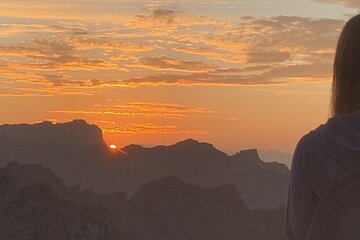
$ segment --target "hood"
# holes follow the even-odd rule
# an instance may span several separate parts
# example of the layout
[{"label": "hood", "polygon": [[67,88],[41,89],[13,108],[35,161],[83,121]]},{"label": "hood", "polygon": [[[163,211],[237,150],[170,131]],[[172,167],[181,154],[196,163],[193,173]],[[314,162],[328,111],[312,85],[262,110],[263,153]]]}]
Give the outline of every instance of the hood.
[{"label": "hood", "polygon": [[319,149],[326,155],[332,159],[333,159],[343,166],[348,167],[360,172],[360,113],[352,113],[346,115],[331,117],[326,123],[319,126],[316,130],[311,132]]}]

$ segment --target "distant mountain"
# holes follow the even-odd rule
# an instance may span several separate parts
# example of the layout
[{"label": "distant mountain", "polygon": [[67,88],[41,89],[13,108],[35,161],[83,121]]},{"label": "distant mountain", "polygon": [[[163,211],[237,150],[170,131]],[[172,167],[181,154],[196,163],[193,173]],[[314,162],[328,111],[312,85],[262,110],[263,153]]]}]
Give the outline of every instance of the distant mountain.
[{"label": "distant mountain", "polygon": [[190,239],[203,240],[248,239],[246,240],[257,239],[262,240],[271,239],[282,240],[282,230],[284,206],[273,210],[250,210],[246,206],[241,198],[239,193],[233,185],[204,189],[199,186],[185,183],[173,177],[165,177],[165,178],[145,184],[129,201],[123,216],[123,221],[119,223],[126,239],[137,239],[141,238],[149,240],[186,240]]},{"label": "distant mountain", "polygon": [[100,128],[95,125],[90,125],[83,120],[76,120],[66,123],[59,123],[53,124],[52,122],[46,121],[40,123],[32,124],[19,124],[11,125],[5,124],[0,126],[0,135],[9,137],[13,140],[28,142],[39,143],[45,143],[52,142],[66,145],[70,147],[78,147],[90,145],[101,145],[105,144],[105,143],[102,137],[102,132]]},{"label": "distant mountain", "polygon": [[264,163],[259,157],[255,149],[245,151],[241,151],[233,156],[229,156],[213,147],[213,145],[206,143],[201,143],[193,139],[189,139],[170,146],[159,146],[151,148],[145,148],[138,145],[130,145],[123,148],[133,159],[147,166],[148,171],[152,171],[152,175],[162,177],[170,175],[175,176],[185,181],[198,184],[204,187],[212,187],[217,185],[234,184],[239,191],[243,194],[243,198],[248,206],[254,208],[263,208],[267,209],[279,206],[284,203],[287,193],[288,176],[289,170],[285,165],[277,163]]},{"label": "distant mountain", "polygon": [[10,163],[4,168],[0,168],[0,235],[2,240],[26,240],[30,239],[67,240],[75,239],[80,240],[169,240],[235,240],[239,239],[256,240],[283,240],[283,225],[284,205],[276,209],[270,210],[252,210],[247,207],[242,199],[240,194],[233,185],[228,185],[206,189],[196,185],[186,183],[174,177],[167,177],[145,184],[133,197],[126,199],[118,198],[118,194],[109,194],[106,201],[114,203],[106,207],[99,207],[99,202],[93,201],[93,197],[87,198],[81,198],[81,204],[75,196],[73,202],[69,200],[68,192],[78,197],[82,191],[78,188],[67,187],[51,170],[40,165],[23,165],[16,163]]},{"label": "distant mountain", "polygon": [[263,162],[260,158],[257,150],[255,149],[251,149],[247,150],[243,150],[239,152],[232,156],[233,159],[246,165],[264,169],[265,170],[267,170],[277,172],[281,174],[287,174],[289,170],[286,165],[282,164],[278,162]]},{"label": "distant mountain", "polygon": [[[260,159],[255,149],[239,152],[231,157],[208,143],[204,143],[191,139],[185,140],[169,146],[158,146],[149,148],[138,145],[129,145],[118,151],[109,149],[105,144],[98,127],[88,124],[82,120],[77,120],[69,123],[59,124],[44,123],[32,125],[6,125],[0,126],[0,165],[4,165],[9,162],[14,161],[21,163],[41,164],[52,168],[69,185],[80,185],[99,193],[108,193],[116,191],[123,191],[132,196],[144,183],[168,176],[173,176],[187,182],[200,185],[207,188],[221,185],[232,184],[242,193],[242,197],[248,207],[268,209],[276,208],[285,203],[287,192],[289,170],[284,164],[274,163],[266,163]],[[57,134],[60,128],[63,134]]]},{"label": "distant mountain", "polygon": [[69,201],[81,204],[88,204],[92,206],[101,207],[113,210],[118,209],[116,210],[122,209],[125,205],[127,198],[126,193],[121,192],[117,192],[108,194],[94,194],[91,190],[87,189],[81,189],[80,186],[76,186],[68,187],[62,179],[57,176],[55,172],[52,171],[50,167],[45,167],[41,165],[37,164],[32,164],[22,165],[16,162],[11,162],[6,165],[6,171],[10,173],[16,181],[17,188],[23,188],[42,183],[45,183],[59,194],[65,199]]},{"label": "distant mountain", "polygon": [[259,153],[260,157],[264,159],[268,162],[276,161],[277,162],[285,164],[290,170],[293,154],[285,152],[280,151],[278,150],[268,149],[266,150],[259,150]]}]

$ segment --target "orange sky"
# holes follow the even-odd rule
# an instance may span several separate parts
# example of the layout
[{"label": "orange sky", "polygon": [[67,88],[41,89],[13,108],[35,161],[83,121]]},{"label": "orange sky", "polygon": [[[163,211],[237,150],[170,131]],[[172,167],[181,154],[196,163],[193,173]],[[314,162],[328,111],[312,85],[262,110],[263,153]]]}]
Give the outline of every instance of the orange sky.
[{"label": "orange sky", "polygon": [[0,123],[38,122],[47,119],[60,122],[81,118],[103,127],[105,139],[120,146],[132,143],[147,145],[170,144],[189,137],[209,142],[222,149],[235,151],[246,148],[275,149],[291,153],[300,137],[326,120],[328,115],[331,69],[336,41],[344,21],[354,14],[359,6],[358,1],[344,0],[257,0],[253,1],[237,0],[218,1],[208,0],[197,3],[193,1],[85,0],[76,1],[24,0],[0,1]]}]

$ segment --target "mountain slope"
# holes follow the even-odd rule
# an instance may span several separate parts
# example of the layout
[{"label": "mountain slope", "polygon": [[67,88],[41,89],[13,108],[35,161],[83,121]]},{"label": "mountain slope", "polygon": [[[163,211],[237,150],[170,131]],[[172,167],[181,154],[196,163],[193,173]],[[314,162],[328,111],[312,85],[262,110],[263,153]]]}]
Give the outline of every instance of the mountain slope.
[{"label": "mountain slope", "polygon": [[121,238],[117,230],[112,224],[107,217],[105,209],[92,207],[86,205],[73,203],[61,198],[55,190],[45,183],[40,183],[23,187],[18,186],[16,179],[5,169],[0,169],[0,235],[2,240],[31,240],[36,239],[59,240],[67,239],[68,240],[116,240]]},{"label": "mountain slope", "polygon": [[204,189],[199,186],[185,183],[173,177],[165,177],[165,178],[151,182],[145,185],[129,200],[120,225],[123,230],[124,236],[128,239],[139,239],[140,237],[150,240],[186,240],[190,239],[203,240],[217,240],[236,239],[259,240],[274,239],[278,240],[282,239],[283,207],[275,210],[251,210],[246,207],[238,192],[234,186],[230,185],[219,187]]}]

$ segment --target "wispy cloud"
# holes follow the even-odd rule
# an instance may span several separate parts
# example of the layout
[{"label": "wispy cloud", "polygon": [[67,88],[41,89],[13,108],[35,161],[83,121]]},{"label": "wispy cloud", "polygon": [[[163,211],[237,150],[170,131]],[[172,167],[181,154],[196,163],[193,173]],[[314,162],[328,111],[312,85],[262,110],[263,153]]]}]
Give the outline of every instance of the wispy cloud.
[{"label": "wispy cloud", "polygon": [[[85,117],[87,119],[92,119],[103,129],[105,133],[112,134],[164,134],[171,135],[175,134],[192,135],[196,135],[209,134],[209,131],[205,130],[191,129],[185,129],[173,124],[158,124],[159,119],[177,121],[182,119],[209,118],[214,116],[215,112],[203,107],[181,105],[179,104],[159,102],[134,102],[123,104],[120,103],[116,100],[109,100],[110,104],[98,104],[87,110],[53,110],[49,112],[56,118],[62,118],[69,116]],[[142,122],[147,119],[146,123]],[[131,118],[130,124],[129,122],[129,118]]]},{"label": "wispy cloud", "polygon": [[79,115],[95,115],[122,116],[141,117],[162,118],[173,119],[177,119],[193,117],[203,117],[210,116],[215,113],[208,109],[201,107],[186,106],[177,104],[166,103],[156,102],[134,102],[132,103],[124,104],[102,105],[97,105],[96,108],[88,110],[54,110],[49,112],[52,113],[58,114]]},{"label": "wispy cloud", "polygon": [[173,58],[163,57],[143,57],[145,58],[140,58],[138,62],[130,67],[138,67],[162,71],[169,70],[173,71],[196,72],[208,72],[213,70],[217,68],[216,65],[202,62],[182,60]]},{"label": "wispy cloud", "polygon": [[185,135],[202,135],[209,134],[209,132],[208,131],[198,130],[193,130],[179,129],[178,127],[170,125],[157,125],[150,123],[144,123],[140,124],[129,124],[128,126],[124,127],[119,127],[105,128],[104,131],[105,133],[120,134],[159,134],[174,135],[178,134]]},{"label": "wispy cloud", "polygon": [[234,75],[236,76],[228,75],[219,75],[204,73],[205,74],[198,73],[200,74],[182,75],[172,75],[168,74],[148,76],[128,79],[114,82],[110,83],[109,82],[110,86],[154,86],[169,85],[182,86],[188,87],[189,86],[242,86],[257,85],[255,86],[274,85],[285,84],[285,82],[279,81],[272,81],[268,79],[270,78],[265,78],[260,75],[248,76]]},{"label": "wispy cloud", "polygon": [[346,6],[356,8],[360,8],[360,2],[357,0],[312,0],[315,1],[323,3],[329,3],[338,4],[342,4]]}]

